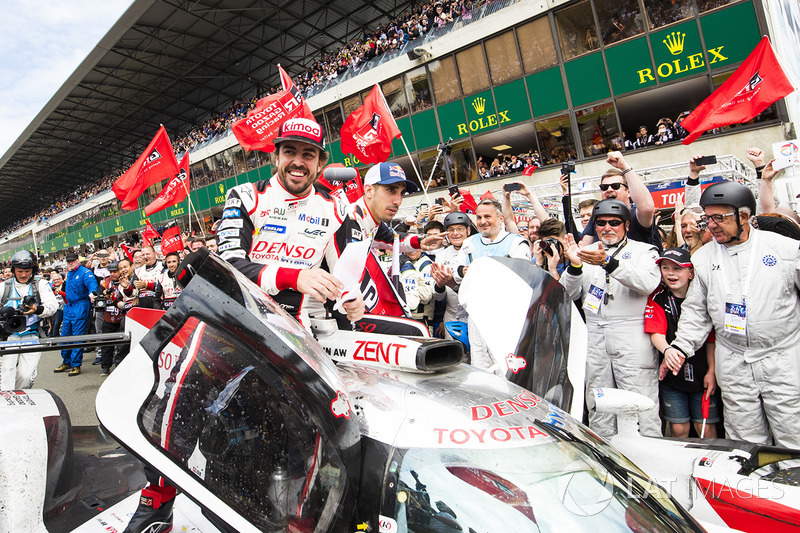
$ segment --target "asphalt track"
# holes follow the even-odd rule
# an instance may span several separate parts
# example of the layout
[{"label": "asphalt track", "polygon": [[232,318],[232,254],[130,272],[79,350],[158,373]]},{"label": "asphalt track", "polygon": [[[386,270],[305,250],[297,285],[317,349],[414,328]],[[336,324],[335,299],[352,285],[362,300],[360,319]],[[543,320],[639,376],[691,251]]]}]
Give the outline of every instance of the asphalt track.
[{"label": "asphalt track", "polygon": [[80,376],[69,377],[66,373],[56,373],[52,371],[62,363],[61,351],[49,351],[43,353],[39,363],[34,388],[49,390],[59,396],[66,406],[73,426],[95,426],[99,424],[95,410],[95,401],[98,390],[104,379],[100,375],[101,369],[99,365],[93,366],[92,362],[96,356],[96,352],[84,352],[84,358]]}]

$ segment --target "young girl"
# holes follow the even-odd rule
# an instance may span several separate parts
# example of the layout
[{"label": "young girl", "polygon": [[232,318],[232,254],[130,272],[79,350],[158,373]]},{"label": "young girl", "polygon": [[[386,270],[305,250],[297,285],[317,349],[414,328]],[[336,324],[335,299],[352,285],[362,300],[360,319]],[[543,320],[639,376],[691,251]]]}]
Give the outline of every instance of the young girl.
[{"label": "young girl", "polygon": [[690,422],[694,423],[696,432],[699,437],[703,426],[702,403],[704,396],[710,399],[710,407],[704,437],[717,438],[716,424],[719,420],[720,401],[715,378],[714,342],[713,331],[704,345],[693,356],[687,360],[676,375],[668,371],[663,362],[663,352],[675,338],[682,305],[688,291],[689,284],[694,277],[694,271],[689,251],[679,248],[668,248],[656,261],[661,270],[662,284],[649,298],[645,312],[645,332],[651,334],[651,341],[660,353],[660,394],[663,416],[669,424],[671,437],[689,437]]}]

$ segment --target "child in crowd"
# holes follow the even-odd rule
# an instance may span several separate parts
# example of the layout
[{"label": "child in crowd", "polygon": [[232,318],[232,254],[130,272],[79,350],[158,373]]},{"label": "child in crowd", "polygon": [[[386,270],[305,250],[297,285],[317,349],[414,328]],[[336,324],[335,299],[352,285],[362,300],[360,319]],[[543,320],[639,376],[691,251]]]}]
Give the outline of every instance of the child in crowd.
[{"label": "child in crowd", "polygon": [[688,291],[689,285],[695,275],[689,251],[679,248],[668,248],[656,261],[661,270],[662,284],[649,298],[645,312],[645,332],[651,335],[651,341],[660,353],[660,394],[663,418],[668,421],[671,437],[688,437],[690,432],[690,421],[694,423],[696,432],[699,437],[703,426],[702,403],[704,398],[710,398],[709,412],[704,437],[717,438],[716,424],[720,421],[720,400],[715,377],[714,340],[712,332],[704,345],[684,363],[677,375],[669,372],[663,361],[663,352],[675,338],[682,305]]}]

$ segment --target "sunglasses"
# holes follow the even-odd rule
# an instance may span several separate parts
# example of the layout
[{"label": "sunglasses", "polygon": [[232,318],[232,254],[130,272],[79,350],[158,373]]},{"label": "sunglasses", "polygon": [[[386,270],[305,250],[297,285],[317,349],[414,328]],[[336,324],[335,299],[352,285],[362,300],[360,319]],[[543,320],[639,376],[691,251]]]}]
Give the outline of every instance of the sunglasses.
[{"label": "sunglasses", "polygon": [[607,191],[611,187],[614,191],[619,190],[621,186],[622,187],[629,188],[624,183],[618,182],[616,183],[604,184],[600,184],[599,187],[601,191]]},{"label": "sunglasses", "polygon": [[734,216],[736,213],[729,213],[723,215],[719,214],[709,215],[704,215],[699,218],[699,222],[705,225],[707,225],[709,221],[713,221],[718,225],[722,223],[725,218]]},{"label": "sunglasses", "polygon": [[594,224],[598,227],[603,227],[607,225],[611,226],[612,227],[617,227],[623,224],[623,221],[618,219],[614,219],[610,220],[596,220]]}]

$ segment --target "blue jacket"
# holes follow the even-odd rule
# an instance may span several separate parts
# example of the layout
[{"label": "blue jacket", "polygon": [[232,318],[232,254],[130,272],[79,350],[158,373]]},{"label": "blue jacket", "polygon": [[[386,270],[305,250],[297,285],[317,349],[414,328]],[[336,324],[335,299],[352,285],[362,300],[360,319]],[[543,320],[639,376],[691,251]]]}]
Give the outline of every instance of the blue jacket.
[{"label": "blue jacket", "polygon": [[64,308],[64,318],[71,319],[87,316],[91,305],[89,298],[89,293],[98,291],[98,283],[93,273],[87,267],[81,266],[75,270],[67,272],[64,283],[67,303]]}]

